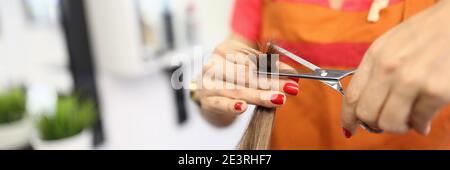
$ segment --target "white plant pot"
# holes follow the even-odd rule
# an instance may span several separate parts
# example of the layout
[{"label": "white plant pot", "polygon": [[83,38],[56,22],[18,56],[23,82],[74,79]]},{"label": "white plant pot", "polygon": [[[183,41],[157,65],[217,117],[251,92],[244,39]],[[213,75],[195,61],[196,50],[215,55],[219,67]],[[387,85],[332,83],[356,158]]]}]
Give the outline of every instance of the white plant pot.
[{"label": "white plant pot", "polygon": [[30,119],[27,117],[25,117],[21,120],[10,123],[2,124],[0,124],[0,150],[11,149],[21,149],[25,147],[29,144],[29,138],[31,133],[32,125]]},{"label": "white plant pot", "polygon": [[74,136],[68,138],[56,140],[46,141],[47,140],[42,140],[36,132],[33,136],[32,143],[33,148],[37,150],[88,150],[93,148],[92,145],[92,132],[89,130],[84,130],[84,131]]}]

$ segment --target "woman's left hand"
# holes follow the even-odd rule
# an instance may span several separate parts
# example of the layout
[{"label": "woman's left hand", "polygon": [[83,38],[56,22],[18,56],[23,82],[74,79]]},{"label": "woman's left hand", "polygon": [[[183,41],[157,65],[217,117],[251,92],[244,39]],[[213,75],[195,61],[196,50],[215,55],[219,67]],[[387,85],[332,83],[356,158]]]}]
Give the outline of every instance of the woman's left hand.
[{"label": "woman's left hand", "polygon": [[429,133],[431,120],[442,107],[450,102],[450,2],[444,0],[399,25],[375,41],[366,54],[347,90],[346,96],[343,102],[342,123],[348,137],[354,134],[359,121],[364,122],[373,128],[395,133],[405,133],[412,129],[424,135]]}]

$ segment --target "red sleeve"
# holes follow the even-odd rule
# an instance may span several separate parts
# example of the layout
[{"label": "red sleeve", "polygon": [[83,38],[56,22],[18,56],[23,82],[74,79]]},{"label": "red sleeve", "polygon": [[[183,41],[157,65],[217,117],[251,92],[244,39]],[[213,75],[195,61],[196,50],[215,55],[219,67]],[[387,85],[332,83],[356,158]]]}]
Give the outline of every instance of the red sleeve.
[{"label": "red sleeve", "polygon": [[234,10],[232,16],[231,26],[233,32],[253,42],[257,42],[259,40],[261,20],[262,10],[262,0],[235,0]]}]

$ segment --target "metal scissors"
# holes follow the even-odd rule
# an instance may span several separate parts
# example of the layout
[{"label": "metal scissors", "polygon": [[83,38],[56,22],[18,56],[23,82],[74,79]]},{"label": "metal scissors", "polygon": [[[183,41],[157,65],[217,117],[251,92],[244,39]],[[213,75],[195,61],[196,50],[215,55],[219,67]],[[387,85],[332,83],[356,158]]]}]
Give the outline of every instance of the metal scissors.
[{"label": "metal scissors", "polygon": [[[273,44],[269,44],[269,48],[281,54],[282,54],[309,69],[313,72],[311,73],[294,73],[284,70],[280,70],[277,72],[257,71],[257,75],[258,74],[283,77],[298,78],[311,79],[318,80],[328,86],[332,88],[344,96],[345,94],[343,87],[340,80],[355,73],[355,70],[333,70],[323,69],[296,55],[288,51],[277,45]],[[362,127],[368,131],[374,133],[382,133],[383,131],[378,129],[374,129],[369,126],[365,123],[361,121],[359,121]]]}]

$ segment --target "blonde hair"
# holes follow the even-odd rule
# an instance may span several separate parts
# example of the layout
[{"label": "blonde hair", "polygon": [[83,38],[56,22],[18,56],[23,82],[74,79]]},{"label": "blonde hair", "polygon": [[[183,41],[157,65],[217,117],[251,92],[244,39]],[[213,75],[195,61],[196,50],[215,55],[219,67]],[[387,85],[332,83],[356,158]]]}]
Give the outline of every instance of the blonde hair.
[{"label": "blonde hair", "polygon": [[238,149],[243,150],[266,150],[270,149],[270,142],[272,131],[273,123],[275,115],[275,109],[258,106],[256,107],[252,117],[248,126],[245,132],[238,145]]}]

